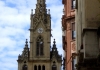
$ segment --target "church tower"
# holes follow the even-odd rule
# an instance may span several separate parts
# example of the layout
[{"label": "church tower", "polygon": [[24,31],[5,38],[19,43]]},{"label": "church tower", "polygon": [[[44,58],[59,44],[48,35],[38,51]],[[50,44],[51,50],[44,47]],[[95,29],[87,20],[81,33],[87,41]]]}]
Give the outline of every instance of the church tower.
[{"label": "church tower", "polygon": [[31,19],[30,30],[29,28],[30,32],[30,49],[28,46],[28,42],[26,38],[26,40],[24,49],[21,55],[18,56],[18,61],[17,59],[18,65],[18,70],[61,70],[61,68],[62,56],[58,54],[58,52],[56,46],[56,42],[54,38],[53,46],[54,47],[50,48],[51,44],[51,21],[50,10],[47,11],[46,7],[45,0],[37,0],[36,8],[35,10],[35,14],[33,14],[33,10],[31,10],[30,21]]}]

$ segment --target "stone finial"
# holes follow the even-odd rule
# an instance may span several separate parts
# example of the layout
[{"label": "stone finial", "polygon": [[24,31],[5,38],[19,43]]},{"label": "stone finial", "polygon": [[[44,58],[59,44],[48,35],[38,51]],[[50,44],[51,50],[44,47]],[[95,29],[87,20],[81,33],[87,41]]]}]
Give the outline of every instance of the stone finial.
[{"label": "stone finial", "polygon": [[33,14],[33,9],[31,9],[31,14]]},{"label": "stone finial", "polygon": [[54,42],[54,46],[56,42],[54,38],[54,40],[53,44]]},{"label": "stone finial", "polygon": [[56,42],[54,38],[53,44],[53,48],[56,48]]},{"label": "stone finial", "polygon": [[21,59],[21,55],[19,53],[18,59]]},{"label": "stone finial", "polygon": [[48,9],[48,14],[50,14],[50,9]]},{"label": "stone finial", "polygon": [[28,44],[27,38],[25,43]]},{"label": "stone finial", "polygon": [[28,48],[28,42],[26,38],[25,47],[26,48]]}]

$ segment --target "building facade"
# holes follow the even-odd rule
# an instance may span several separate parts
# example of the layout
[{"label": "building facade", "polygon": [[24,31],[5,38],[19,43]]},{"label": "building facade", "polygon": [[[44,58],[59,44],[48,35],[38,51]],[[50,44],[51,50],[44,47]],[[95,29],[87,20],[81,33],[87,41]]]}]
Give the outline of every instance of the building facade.
[{"label": "building facade", "polygon": [[35,14],[33,14],[33,10],[31,10],[30,21],[31,19],[30,30],[29,28],[30,32],[30,49],[28,46],[28,41],[26,40],[25,46],[23,51],[21,55],[18,56],[18,61],[17,59],[18,65],[18,70],[61,70],[62,56],[58,54],[58,50],[57,50],[55,38],[54,40],[52,48],[50,48],[51,44],[51,21],[50,10],[47,11],[46,7],[45,0],[37,0],[36,8],[35,10]]},{"label": "building facade", "polygon": [[75,38],[76,37],[75,30],[75,5],[76,1],[74,0],[62,0],[62,2],[64,6],[62,20],[62,31],[63,33],[62,38],[64,54],[65,55],[64,58],[64,65],[63,69],[68,70],[75,70],[75,61],[74,54],[76,53]]},{"label": "building facade", "polygon": [[75,18],[76,24],[76,43],[78,56],[77,59],[77,70],[100,70],[100,0],[76,0],[76,20]]}]

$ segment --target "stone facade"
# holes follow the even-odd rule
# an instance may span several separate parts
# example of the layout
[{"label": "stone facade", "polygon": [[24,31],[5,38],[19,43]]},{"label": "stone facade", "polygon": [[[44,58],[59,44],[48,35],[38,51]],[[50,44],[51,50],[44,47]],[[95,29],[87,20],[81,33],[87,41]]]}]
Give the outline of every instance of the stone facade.
[{"label": "stone facade", "polygon": [[100,38],[99,33],[100,35],[100,29],[99,31],[100,27],[100,0],[76,0],[76,21],[75,19],[76,25],[76,43],[78,56],[77,59],[77,70],[100,70],[100,60],[99,62],[100,58]]},{"label": "stone facade", "polygon": [[30,19],[31,20],[30,29],[29,28],[30,32],[30,49],[28,46],[28,42],[26,39],[26,43],[23,51],[21,55],[18,56],[18,61],[17,59],[18,65],[18,70],[59,70],[61,69],[62,57],[62,56],[58,54],[58,49],[57,51],[56,44],[55,40],[54,38],[54,43],[52,48],[50,48],[51,42],[51,21],[50,10],[47,11],[46,7],[45,0],[37,0],[36,8],[35,10],[35,14],[33,14],[33,10],[31,10],[31,14]]},{"label": "stone facade", "polygon": [[75,2],[76,4],[75,0],[62,0],[63,5],[64,3],[64,7],[63,11],[64,15],[62,17],[62,31],[63,33],[62,38],[63,40],[62,39],[63,43],[64,56],[65,54],[64,59],[64,68],[62,69],[69,70],[74,70],[75,68],[75,58],[72,57],[75,55],[72,55],[76,53],[75,36],[76,38],[75,33]]}]

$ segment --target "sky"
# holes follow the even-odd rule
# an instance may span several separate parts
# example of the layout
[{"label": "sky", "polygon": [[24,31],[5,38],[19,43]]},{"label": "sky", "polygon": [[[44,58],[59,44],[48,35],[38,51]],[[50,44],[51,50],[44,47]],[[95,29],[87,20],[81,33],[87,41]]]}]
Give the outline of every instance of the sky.
[{"label": "sky", "polygon": [[[36,9],[36,1],[38,0],[0,0],[0,70],[18,70],[18,65],[17,63],[18,55],[21,54],[25,45],[25,41],[27,38],[29,42],[30,38],[30,34],[29,30],[30,26],[30,19],[31,9],[33,9],[33,14],[34,12],[35,7]],[[56,43],[59,53],[63,55],[62,44],[62,32],[61,28],[62,28],[61,24],[61,20],[63,13],[63,9],[62,0],[46,0],[47,8],[48,9],[50,9],[51,19],[52,33],[53,37],[50,39],[52,39],[51,43],[52,43],[54,38],[56,39]],[[51,45],[52,47],[52,44]]]}]

